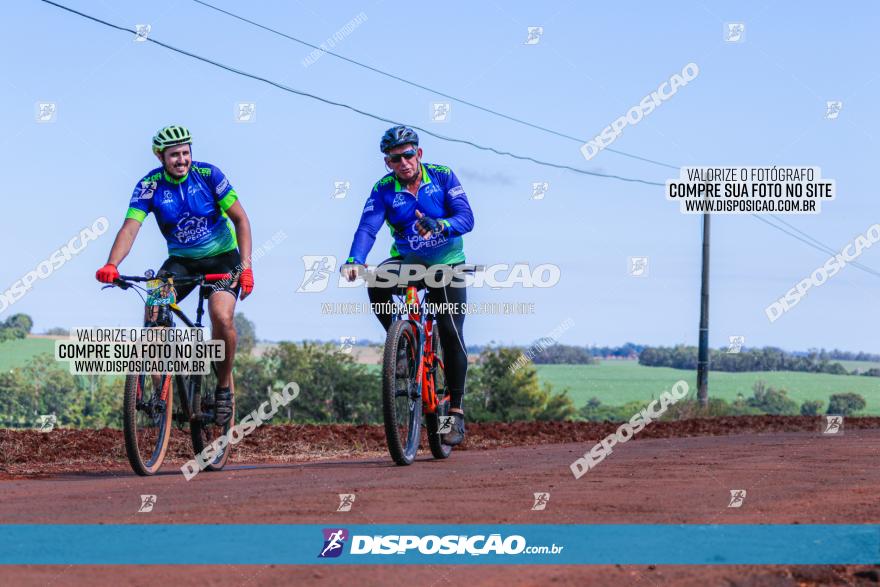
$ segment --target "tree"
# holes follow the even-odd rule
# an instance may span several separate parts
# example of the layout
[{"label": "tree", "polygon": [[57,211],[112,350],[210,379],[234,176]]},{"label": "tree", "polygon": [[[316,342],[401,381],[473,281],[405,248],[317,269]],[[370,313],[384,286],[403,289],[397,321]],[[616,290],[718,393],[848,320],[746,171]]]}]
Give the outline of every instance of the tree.
[{"label": "tree", "polygon": [[466,411],[470,419],[488,421],[495,420],[508,421],[559,420],[568,419],[576,414],[576,408],[566,393],[555,394],[549,384],[539,385],[537,372],[533,365],[527,364],[513,371],[509,367],[515,363],[522,352],[516,348],[499,347],[494,349],[484,349],[480,356],[479,365],[471,370],[468,392],[465,396]]},{"label": "tree", "polygon": [[815,416],[819,414],[824,403],[823,401],[819,400],[807,400],[802,403],[800,410],[801,415],[808,416]]},{"label": "tree", "polygon": [[237,403],[240,393],[243,400],[241,404],[242,414],[253,409],[268,398],[267,386],[276,391],[292,381],[300,387],[300,394],[288,408],[287,413],[293,421],[374,423],[381,421],[381,379],[379,373],[369,371],[366,366],[356,363],[351,355],[342,352],[335,346],[330,344],[318,345],[310,343],[298,344],[284,342],[268,351],[258,359],[252,357],[240,362],[237,357],[235,366]]},{"label": "tree", "polygon": [[866,401],[862,395],[855,393],[832,394],[829,399],[829,405],[826,413],[837,415],[850,415],[862,410],[866,407]]},{"label": "tree", "polygon": [[236,352],[245,355],[250,355],[256,344],[256,332],[254,323],[250,320],[242,313],[236,312],[234,316],[234,326],[237,333],[237,345]]},{"label": "tree", "polygon": [[753,386],[754,397],[748,399],[746,403],[749,407],[757,408],[767,414],[776,415],[792,415],[797,413],[798,407],[796,402],[787,397],[787,391],[783,389],[778,390],[771,387],[767,387],[763,381],[757,381]]},{"label": "tree", "polygon": [[33,326],[33,319],[28,315],[23,313],[19,313],[13,315],[4,321],[2,328],[16,328],[22,330],[25,334],[29,334]]}]

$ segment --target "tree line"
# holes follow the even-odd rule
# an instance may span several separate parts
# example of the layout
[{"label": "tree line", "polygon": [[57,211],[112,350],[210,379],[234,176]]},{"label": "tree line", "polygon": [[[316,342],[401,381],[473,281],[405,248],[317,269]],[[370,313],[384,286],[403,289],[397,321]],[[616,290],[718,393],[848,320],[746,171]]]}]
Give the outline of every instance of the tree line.
[{"label": "tree line", "polygon": [[[826,357],[822,358],[820,352],[813,350],[805,354],[793,354],[774,347],[742,349],[734,354],[726,349],[710,349],[709,366],[711,370],[734,372],[761,371],[795,371],[846,375],[850,373],[839,362],[832,362]],[[673,347],[645,347],[639,355],[639,364],[654,367],[667,367],[692,370],[697,368],[698,350],[696,346],[677,345]]]}]

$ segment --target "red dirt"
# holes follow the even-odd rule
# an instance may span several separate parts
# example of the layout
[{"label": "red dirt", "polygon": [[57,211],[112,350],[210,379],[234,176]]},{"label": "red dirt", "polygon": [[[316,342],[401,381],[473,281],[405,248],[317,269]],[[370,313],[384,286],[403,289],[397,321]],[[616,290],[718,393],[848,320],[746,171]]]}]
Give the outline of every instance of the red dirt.
[{"label": "red dirt", "polygon": [[[222,473],[205,473],[186,483],[175,466],[191,456],[186,436],[175,438],[174,461],[155,477],[139,478],[127,469],[119,431],[56,431],[49,433],[0,431],[0,457],[7,473],[44,476],[1,481],[0,519],[5,523],[386,523],[598,524],[603,523],[880,523],[880,419],[846,419],[844,435],[822,436],[817,430],[819,418],[791,418],[733,418],[653,424],[631,442],[621,446],[581,479],[573,479],[568,464],[615,427],[611,425],[542,423],[469,426],[468,450],[455,451],[449,460],[435,461],[423,453],[411,467],[394,467],[386,455],[380,427],[264,427],[236,448],[233,462]],[[168,583],[178,585],[363,585],[414,584],[432,586],[465,581],[469,585],[745,585],[876,585],[880,566],[699,566],[545,566],[539,567],[451,566],[268,566],[86,567],[2,567],[3,584],[103,585]],[[158,495],[153,513],[137,514],[141,493]],[[357,494],[352,512],[337,513],[338,493]],[[743,508],[727,508],[730,489],[747,489]],[[550,492],[547,510],[531,511],[534,491]],[[424,499],[429,491],[438,499]]]},{"label": "red dirt", "polygon": [[[47,434],[32,430],[0,429],[0,478],[37,477],[69,472],[128,469],[121,431],[116,429],[84,430],[55,429]],[[257,429],[234,449],[234,462],[299,462],[330,458],[350,458],[384,454],[386,450],[383,426],[378,425],[268,425]],[[457,450],[484,450],[506,447],[575,442],[592,444],[616,430],[618,423],[556,422],[516,422],[512,423],[468,423],[468,442]],[[824,417],[784,416],[741,416],[691,419],[673,422],[653,422],[633,439],[666,438],[755,433],[817,431],[824,421]],[[179,465],[193,457],[188,432],[174,429],[166,462]],[[880,418],[846,418],[846,430],[880,428]],[[423,448],[427,444],[423,432]]]}]

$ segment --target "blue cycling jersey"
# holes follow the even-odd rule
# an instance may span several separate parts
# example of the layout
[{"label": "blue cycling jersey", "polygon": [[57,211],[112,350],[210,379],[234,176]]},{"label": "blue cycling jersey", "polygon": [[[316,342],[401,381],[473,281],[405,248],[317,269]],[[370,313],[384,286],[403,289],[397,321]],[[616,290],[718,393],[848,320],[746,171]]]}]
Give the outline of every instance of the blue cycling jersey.
[{"label": "blue cycling jersey", "polygon": [[133,192],[126,218],[132,218],[142,223],[150,212],[154,213],[161,232],[167,241],[169,255],[193,258],[204,258],[228,252],[238,247],[234,227],[225,213],[239,198],[221,170],[213,165],[194,161],[188,174],[179,180],[172,178],[161,167],[153,170],[138,183]]},{"label": "blue cycling jersey", "polygon": [[[429,264],[444,264],[461,263],[465,261],[462,235],[472,230],[474,223],[473,214],[467,197],[458,179],[449,167],[431,164],[422,164],[422,180],[416,196],[409,192],[400,184],[393,173],[389,173],[376,183],[366,202],[351,246],[348,263],[363,264],[375,241],[376,235],[383,222],[388,223],[394,242],[391,249],[391,257],[404,257]],[[444,227],[443,232],[428,239],[421,237],[415,225],[417,220],[416,210],[427,216],[439,220]]]}]

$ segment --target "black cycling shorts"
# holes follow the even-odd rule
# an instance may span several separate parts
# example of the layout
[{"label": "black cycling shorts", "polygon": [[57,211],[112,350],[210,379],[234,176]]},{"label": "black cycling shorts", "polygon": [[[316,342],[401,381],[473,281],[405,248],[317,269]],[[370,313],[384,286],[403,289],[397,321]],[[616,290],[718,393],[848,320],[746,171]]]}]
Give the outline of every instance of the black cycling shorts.
[{"label": "black cycling shorts", "polygon": [[[241,271],[241,258],[239,250],[235,249],[215,256],[200,258],[191,258],[176,256],[170,256],[162,265],[159,271],[159,275],[171,273],[176,276],[199,275],[217,273],[232,273]],[[216,285],[208,285],[203,288],[203,295],[207,298],[219,291],[226,291],[238,298],[241,286],[236,282],[235,288],[231,287],[231,283],[224,282]],[[175,286],[178,301],[181,301],[195,289],[195,284],[180,286]]]}]

